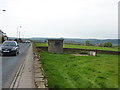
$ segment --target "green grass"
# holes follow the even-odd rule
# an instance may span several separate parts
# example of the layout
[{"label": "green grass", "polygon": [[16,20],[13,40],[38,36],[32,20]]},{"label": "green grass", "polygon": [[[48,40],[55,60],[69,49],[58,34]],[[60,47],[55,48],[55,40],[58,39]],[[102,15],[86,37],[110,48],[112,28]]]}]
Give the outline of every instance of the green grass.
[{"label": "green grass", "polygon": [[46,43],[35,43],[35,46],[48,46],[48,44]]},{"label": "green grass", "polygon": [[49,88],[118,88],[118,56],[116,55],[98,54],[98,56],[97,57],[89,56],[73,56],[69,54],[56,54],[45,52],[40,52],[41,59],[40,59],[42,63],[45,73],[46,76],[48,80],[48,84]]},{"label": "green grass", "polygon": [[[114,47],[116,48],[112,47],[114,48],[110,47],[112,48],[108,47],[103,47],[89,46],[84,46],[76,45],[64,44],[64,46],[62,47],[67,48],[73,48],[84,49],[88,49],[101,50],[114,51],[118,51],[118,48]],[[36,46],[48,46],[48,44],[46,43],[35,43]]]}]

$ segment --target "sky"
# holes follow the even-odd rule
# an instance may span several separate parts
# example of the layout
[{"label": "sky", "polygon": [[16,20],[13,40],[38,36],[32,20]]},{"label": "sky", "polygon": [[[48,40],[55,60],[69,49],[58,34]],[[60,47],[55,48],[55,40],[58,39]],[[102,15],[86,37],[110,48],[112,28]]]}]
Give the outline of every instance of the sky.
[{"label": "sky", "polygon": [[[120,0],[0,0],[0,29],[8,35],[6,36],[13,37],[19,37],[18,33],[20,32],[20,37],[24,38],[27,37],[39,37],[64,38],[70,38],[99,39],[114,39],[118,38],[118,3]],[[3,9],[7,10],[4,12],[1,10]]]}]

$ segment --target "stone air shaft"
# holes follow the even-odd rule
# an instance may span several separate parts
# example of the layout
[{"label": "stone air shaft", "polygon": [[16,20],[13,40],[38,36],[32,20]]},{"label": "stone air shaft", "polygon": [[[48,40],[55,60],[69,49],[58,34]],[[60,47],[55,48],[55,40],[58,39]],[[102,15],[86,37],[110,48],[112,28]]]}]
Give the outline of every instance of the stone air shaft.
[{"label": "stone air shaft", "polygon": [[57,53],[59,53],[57,54],[63,53],[63,40],[65,39],[48,39],[48,52]]}]

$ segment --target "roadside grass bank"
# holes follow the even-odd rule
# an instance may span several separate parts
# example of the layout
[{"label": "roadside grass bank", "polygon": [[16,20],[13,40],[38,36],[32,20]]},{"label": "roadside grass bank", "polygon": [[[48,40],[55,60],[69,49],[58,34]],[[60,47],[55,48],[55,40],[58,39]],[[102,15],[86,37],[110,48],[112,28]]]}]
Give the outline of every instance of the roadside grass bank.
[{"label": "roadside grass bank", "polygon": [[40,60],[42,64],[44,69],[45,75],[47,77],[48,81],[48,87],[51,88],[118,88],[118,55],[99,54],[95,57],[91,56],[74,56],[70,54],[66,53],[62,54],[56,54],[50,53],[43,51],[42,50],[39,54],[40,56]]},{"label": "roadside grass bank", "polygon": [[[65,44],[64,43],[63,48],[74,48],[83,49],[87,49],[100,50],[113,51],[118,51],[118,47],[100,47],[92,46],[88,46],[74,45],[69,44]],[[46,43],[35,43],[35,46],[48,46],[48,44]]]}]

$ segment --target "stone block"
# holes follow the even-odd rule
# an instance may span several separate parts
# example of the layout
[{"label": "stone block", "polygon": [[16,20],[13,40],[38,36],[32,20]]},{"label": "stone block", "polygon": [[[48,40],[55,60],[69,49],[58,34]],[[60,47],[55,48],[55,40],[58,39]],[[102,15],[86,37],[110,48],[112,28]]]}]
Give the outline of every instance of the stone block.
[{"label": "stone block", "polygon": [[35,78],[35,82],[39,82],[37,81],[41,82],[44,82],[43,78]]},{"label": "stone block", "polygon": [[48,39],[48,52],[57,53],[63,53],[63,39]]},{"label": "stone block", "polygon": [[39,69],[35,69],[35,73],[39,73],[42,72],[41,69],[37,68]]},{"label": "stone block", "polygon": [[42,73],[35,73],[35,78],[39,78],[37,77],[41,78],[45,78],[44,77]]},{"label": "stone block", "polygon": [[44,82],[38,82],[40,81],[36,82],[38,88],[45,88]]},{"label": "stone block", "polygon": [[96,56],[96,52],[94,51],[90,51],[90,56]]}]

